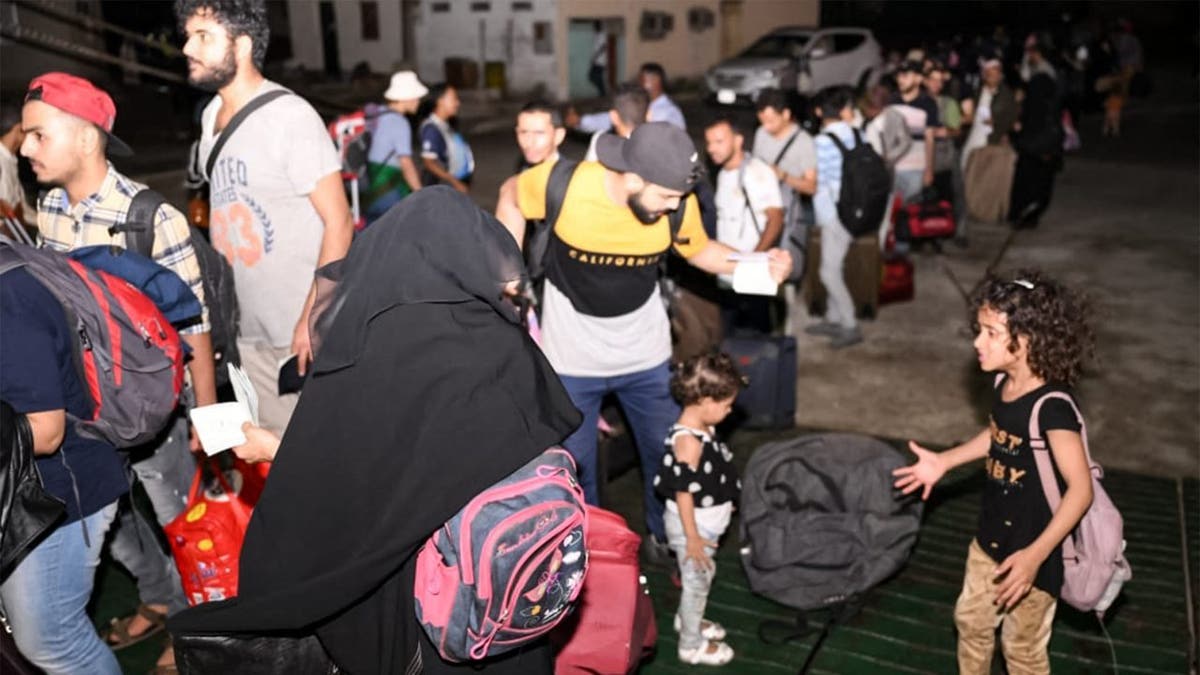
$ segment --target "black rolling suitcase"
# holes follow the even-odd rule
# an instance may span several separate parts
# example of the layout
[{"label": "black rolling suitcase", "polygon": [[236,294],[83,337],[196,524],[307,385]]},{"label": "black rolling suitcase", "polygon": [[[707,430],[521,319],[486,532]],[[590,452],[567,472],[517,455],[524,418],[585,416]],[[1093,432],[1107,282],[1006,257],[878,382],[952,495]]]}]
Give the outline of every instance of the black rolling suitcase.
[{"label": "black rolling suitcase", "polygon": [[734,418],[746,427],[760,429],[784,429],[793,427],[796,408],[797,355],[795,337],[786,336],[764,336],[760,337],[729,337],[722,342],[722,350],[732,357],[742,374],[749,379],[749,385],[738,394],[734,407]]}]

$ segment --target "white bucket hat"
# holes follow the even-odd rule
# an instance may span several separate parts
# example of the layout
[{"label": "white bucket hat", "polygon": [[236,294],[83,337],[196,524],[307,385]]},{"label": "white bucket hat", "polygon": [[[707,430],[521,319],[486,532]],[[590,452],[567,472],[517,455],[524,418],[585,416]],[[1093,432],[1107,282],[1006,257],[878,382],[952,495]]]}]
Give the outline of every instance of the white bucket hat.
[{"label": "white bucket hat", "polygon": [[420,81],[415,73],[410,70],[396,72],[391,78],[390,85],[383,95],[385,99],[395,101],[420,99],[428,93],[428,89]]}]

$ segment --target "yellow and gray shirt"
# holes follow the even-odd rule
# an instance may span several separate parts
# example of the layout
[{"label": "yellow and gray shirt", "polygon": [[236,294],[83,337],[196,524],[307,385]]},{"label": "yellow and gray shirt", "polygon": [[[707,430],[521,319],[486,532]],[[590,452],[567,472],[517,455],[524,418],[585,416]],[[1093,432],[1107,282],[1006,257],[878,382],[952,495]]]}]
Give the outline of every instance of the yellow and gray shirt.
[{"label": "yellow and gray shirt", "polygon": [[[542,324],[544,351],[558,374],[587,377],[607,377],[633,373],[659,365],[671,356],[669,320],[657,292],[658,262],[672,245],[667,216],[648,226],[637,219],[626,205],[613,203],[604,189],[605,168],[597,162],[581,162],[567,189],[549,244]],[[539,219],[545,216],[545,197],[552,161],[525,170],[518,178],[518,205],[526,219]],[[684,257],[692,257],[708,243],[695,197],[689,195],[676,249]]]}]

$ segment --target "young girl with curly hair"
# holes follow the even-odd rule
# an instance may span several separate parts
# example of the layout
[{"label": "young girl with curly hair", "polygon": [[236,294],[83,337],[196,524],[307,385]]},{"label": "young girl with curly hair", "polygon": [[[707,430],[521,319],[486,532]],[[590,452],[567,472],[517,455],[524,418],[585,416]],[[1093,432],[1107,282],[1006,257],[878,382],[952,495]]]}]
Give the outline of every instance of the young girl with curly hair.
[{"label": "young girl with curly hair", "polygon": [[1048,646],[1055,609],[1063,578],[1061,543],[1072,531],[1092,502],[1092,486],[1081,435],[1081,422],[1070,402],[1053,397],[1042,402],[1036,422],[1051,454],[1055,477],[1063,491],[1060,508],[1052,513],[1043,492],[1029,433],[1034,406],[1051,391],[1070,394],[1093,347],[1089,307],[1080,296],[1036,271],[1021,271],[1006,277],[989,276],[973,296],[974,345],[981,370],[997,373],[989,426],[971,440],[938,454],[910,441],[909,446],[918,462],[894,471],[896,487],[908,494],[922,488],[922,500],[949,469],[985,457],[986,480],[976,535],[969,548],[962,591],[955,607],[960,673],[990,673],[996,625],[1001,625],[1001,644],[1009,673],[1049,673]]},{"label": "young girl with curly hair", "polygon": [[710,353],[690,358],[677,367],[670,384],[672,394],[683,408],[678,420],[669,430],[662,464],[654,480],[655,489],[667,499],[664,522],[668,543],[677,558],[682,588],[679,607],[674,620],[675,630],[679,632],[678,658],[687,664],[722,665],[733,659],[733,650],[722,640],[727,633],[721,625],[703,618],[707,597],[715,572],[714,556],[720,538],[728,526],[741,486],[729,448],[715,436],[715,427],[730,413],[734,399],[745,383],[729,355]]}]

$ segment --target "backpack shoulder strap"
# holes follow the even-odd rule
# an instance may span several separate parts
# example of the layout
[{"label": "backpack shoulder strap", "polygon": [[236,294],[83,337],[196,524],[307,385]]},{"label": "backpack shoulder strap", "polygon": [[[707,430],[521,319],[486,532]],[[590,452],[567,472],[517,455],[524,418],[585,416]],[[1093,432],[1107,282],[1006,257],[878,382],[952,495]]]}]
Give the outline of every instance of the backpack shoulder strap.
[{"label": "backpack shoulder strap", "polygon": [[579,164],[576,160],[560,157],[550,171],[545,194],[545,213],[544,222],[548,228],[552,229],[561,211],[567,189]]},{"label": "backpack shoulder strap", "polygon": [[828,137],[831,140],[841,153],[844,156],[848,151],[846,145],[834,134],[830,132],[824,132],[823,136],[824,135]]},{"label": "backpack shoulder strap", "polygon": [[0,235],[0,276],[11,270],[27,265],[25,261],[19,257],[13,249],[14,245],[22,245],[17,243],[5,236]]},{"label": "backpack shoulder strap", "polygon": [[1086,461],[1090,470],[1099,468],[1093,463],[1088,444],[1085,421],[1073,399],[1065,392],[1051,392],[1044,395],[1035,402],[1029,421],[1029,439],[1037,464],[1043,489],[1052,512],[1056,512],[1061,501],[1061,495],[1057,484],[1053,476],[1053,469],[1048,445],[1040,429],[1039,415],[1044,403],[1052,398],[1067,401],[1081,426],[1080,432]]},{"label": "backpack shoulder strap", "polygon": [[791,136],[780,151],[774,162],[771,164],[778,166],[787,152],[800,134],[801,130],[798,128]]},{"label": "backpack shoulder strap", "polygon": [[680,200],[679,207],[673,211],[668,216],[668,222],[670,230],[671,240],[671,245],[680,244],[686,245],[690,243],[690,237],[681,237],[680,234],[683,224],[686,211],[687,198],[693,193],[689,193]]},{"label": "backpack shoulder strap", "polygon": [[738,172],[738,180],[739,186],[744,202],[744,207],[743,214],[747,210],[749,210],[753,226],[757,234],[761,237],[763,230],[759,223],[752,203],[744,182],[745,173],[747,164],[751,159],[749,155],[746,155],[743,160]]},{"label": "backpack shoulder strap", "polygon": [[109,228],[111,234],[124,233],[126,249],[140,254],[151,259],[155,237],[156,216],[159,209],[166,201],[165,197],[153,189],[145,188],[134,196],[126,213],[124,221]]},{"label": "backpack shoulder strap", "polygon": [[239,126],[254,112],[268,103],[285,95],[292,94],[291,90],[283,89],[278,89],[257,96],[242,107],[230,120],[221,133],[210,152],[205,169],[205,177],[211,177],[213,169],[223,147]]}]

